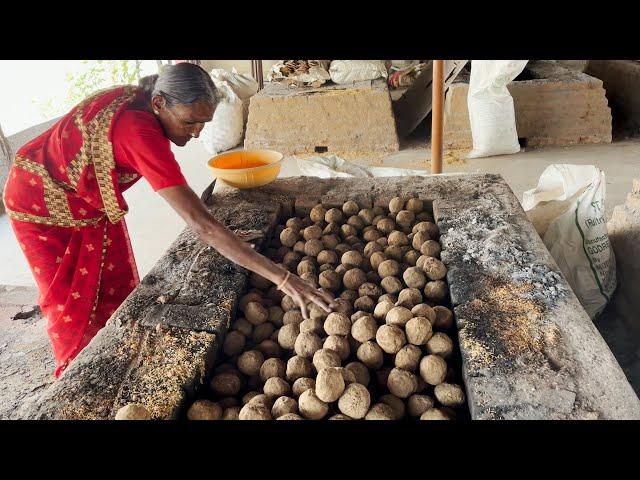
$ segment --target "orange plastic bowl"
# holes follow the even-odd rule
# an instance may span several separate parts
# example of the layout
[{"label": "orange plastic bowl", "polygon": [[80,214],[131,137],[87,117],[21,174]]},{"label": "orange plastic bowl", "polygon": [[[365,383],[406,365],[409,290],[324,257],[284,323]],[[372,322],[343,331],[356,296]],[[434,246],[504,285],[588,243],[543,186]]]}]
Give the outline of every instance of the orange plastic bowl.
[{"label": "orange plastic bowl", "polygon": [[267,184],[276,179],[281,169],[282,163],[284,157],[281,153],[270,150],[244,150],[242,151],[236,151],[215,156],[208,161],[208,165],[211,169],[215,177],[222,180],[230,186],[240,189],[246,189],[259,187]]}]

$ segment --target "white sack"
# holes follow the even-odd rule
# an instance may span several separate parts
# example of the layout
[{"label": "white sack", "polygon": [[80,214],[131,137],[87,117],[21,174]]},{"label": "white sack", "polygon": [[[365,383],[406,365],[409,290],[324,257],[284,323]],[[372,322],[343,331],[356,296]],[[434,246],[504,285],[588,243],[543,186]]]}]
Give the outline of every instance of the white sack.
[{"label": "white sack", "polygon": [[[605,217],[605,200],[606,192],[605,173],[594,166],[555,164],[546,168],[540,178],[537,187],[524,193],[522,205],[528,216],[535,218],[537,224],[536,228],[543,236],[543,241],[584,308],[592,319],[600,313],[609,301],[616,287],[616,269],[614,252],[609,242]],[[556,219],[551,217],[557,213]]]},{"label": "white sack", "polygon": [[470,122],[473,140],[473,150],[469,153],[468,158],[473,158],[516,153],[520,151],[516,126],[513,100],[507,88],[508,84],[522,72],[528,61],[524,60],[471,60],[471,75],[467,99]]},{"label": "white sack", "polygon": [[332,81],[338,84],[345,84],[355,82],[373,80],[379,78],[387,78],[388,74],[386,63],[382,60],[333,60],[330,65],[329,70]]}]

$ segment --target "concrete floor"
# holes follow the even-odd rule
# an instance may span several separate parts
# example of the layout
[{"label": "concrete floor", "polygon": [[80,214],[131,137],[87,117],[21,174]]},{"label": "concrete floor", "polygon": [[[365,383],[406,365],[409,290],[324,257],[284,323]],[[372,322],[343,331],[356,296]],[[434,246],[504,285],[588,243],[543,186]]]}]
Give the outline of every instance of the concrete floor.
[{"label": "concrete floor", "polygon": [[46,321],[34,307],[37,297],[37,289],[33,287],[16,287],[0,286],[0,419],[21,419],[21,409],[33,402],[37,402],[41,393],[56,379],[53,375],[55,364],[46,331]]},{"label": "concrete floor", "polygon": [[[516,154],[468,160],[445,160],[443,172],[489,172],[501,174],[509,184],[518,198],[522,198],[523,192],[536,186],[539,176],[548,165],[555,163],[594,164],[605,171],[607,182],[606,213],[609,220],[615,205],[622,204],[630,191],[632,178],[640,178],[640,137],[601,145],[586,145],[532,149]],[[184,222],[164,201],[160,196],[156,195],[145,181],[141,180],[124,194],[130,208],[126,218],[140,275],[144,276],[184,227]],[[6,215],[0,215],[0,266],[0,285],[34,285],[31,273],[15,240]],[[205,163],[210,156],[198,141],[194,140],[182,148],[174,147],[175,154],[191,187],[200,194],[213,179]],[[418,149],[420,139],[413,139],[399,152],[386,157],[380,165],[401,168],[428,169],[430,153],[428,145]],[[283,177],[300,175],[295,158],[286,158],[281,173]],[[355,158],[351,160],[359,164],[367,160]]]}]

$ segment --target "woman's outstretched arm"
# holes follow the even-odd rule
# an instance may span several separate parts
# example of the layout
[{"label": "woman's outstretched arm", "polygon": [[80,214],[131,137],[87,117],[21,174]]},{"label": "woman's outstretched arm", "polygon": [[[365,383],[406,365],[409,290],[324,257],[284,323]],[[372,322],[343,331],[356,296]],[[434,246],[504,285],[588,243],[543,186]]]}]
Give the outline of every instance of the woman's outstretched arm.
[{"label": "woman's outstretched arm", "polygon": [[235,263],[254,272],[280,286],[281,291],[291,296],[300,307],[305,319],[308,318],[306,303],[312,302],[329,312],[332,298],[321,290],[317,290],[300,278],[257,252],[245,240],[251,240],[250,235],[244,238],[235,234],[222,224],[213,218],[201,200],[189,186],[172,186],[157,191],[185,221],[191,230],[203,241],[213,247],[224,256]]}]

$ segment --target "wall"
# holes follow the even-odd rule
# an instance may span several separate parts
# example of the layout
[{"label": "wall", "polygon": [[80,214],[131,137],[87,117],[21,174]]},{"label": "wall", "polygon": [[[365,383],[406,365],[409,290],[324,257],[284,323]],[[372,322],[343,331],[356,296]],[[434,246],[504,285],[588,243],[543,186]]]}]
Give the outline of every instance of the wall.
[{"label": "wall", "polygon": [[615,130],[622,129],[625,133],[634,134],[640,133],[640,61],[636,60],[590,60],[586,73],[602,80],[610,106],[613,112]]},{"label": "wall", "polygon": [[[22,131],[8,137],[7,138],[11,147],[12,152],[14,155],[19,148],[39,135],[55,123],[61,117],[58,117]],[[2,195],[6,181],[7,182],[9,170],[13,162],[13,158],[7,158],[4,154],[0,153],[0,213],[4,212],[3,206]]]}]

